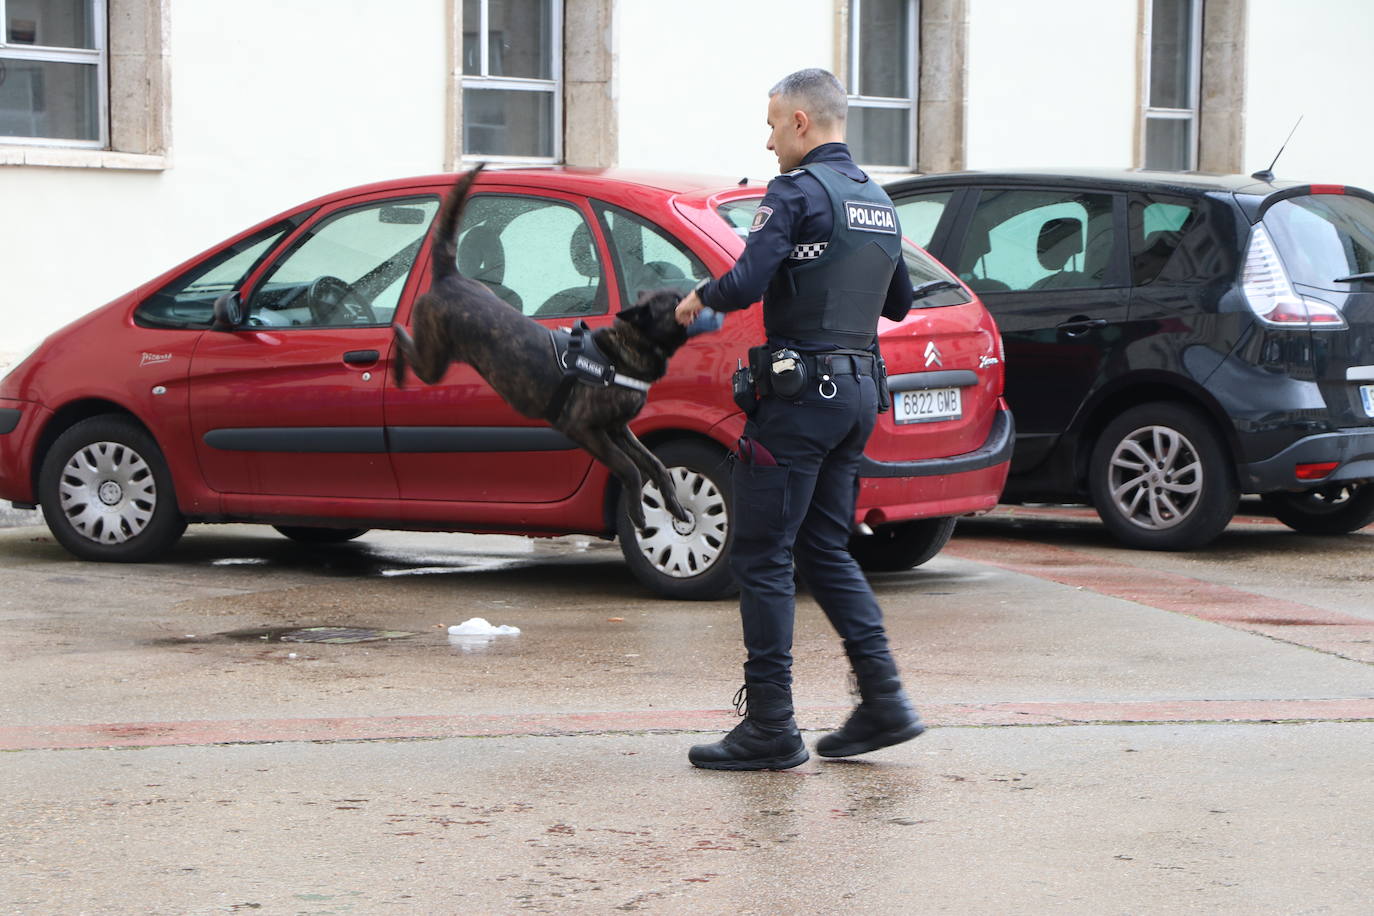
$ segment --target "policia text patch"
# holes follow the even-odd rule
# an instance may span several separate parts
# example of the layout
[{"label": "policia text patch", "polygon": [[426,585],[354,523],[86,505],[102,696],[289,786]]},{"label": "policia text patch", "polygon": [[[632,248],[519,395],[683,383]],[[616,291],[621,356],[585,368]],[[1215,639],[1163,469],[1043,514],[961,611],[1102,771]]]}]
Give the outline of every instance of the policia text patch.
[{"label": "policia text patch", "polygon": [[896,235],[898,230],[894,207],[857,201],[846,201],[844,205],[848,227],[853,230],[865,231]]}]

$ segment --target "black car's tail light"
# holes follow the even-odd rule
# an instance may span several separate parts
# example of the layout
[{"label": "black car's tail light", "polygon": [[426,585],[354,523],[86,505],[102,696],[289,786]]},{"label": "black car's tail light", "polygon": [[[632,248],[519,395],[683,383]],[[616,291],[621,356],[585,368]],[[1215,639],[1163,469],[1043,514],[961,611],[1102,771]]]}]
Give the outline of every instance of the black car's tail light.
[{"label": "black car's tail light", "polygon": [[1341,329],[1348,327],[1342,314],[1334,305],[1309,297],[1299,295],[1292,284],[1267,231],[1262,224],[1256,224],[1253,230],[1242,274],[1242,291],[1251,310],[1266,324],[1286,328]]}]

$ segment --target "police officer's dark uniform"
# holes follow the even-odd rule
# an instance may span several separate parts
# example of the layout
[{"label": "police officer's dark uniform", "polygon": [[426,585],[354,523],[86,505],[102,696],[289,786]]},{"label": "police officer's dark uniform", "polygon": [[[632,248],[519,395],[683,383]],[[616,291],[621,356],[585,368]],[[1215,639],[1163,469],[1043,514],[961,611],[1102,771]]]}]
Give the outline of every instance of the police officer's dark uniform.
[{"label": "police officer's dark uniform", "polygon": [[826,143],[808,152],[799,167],[773,180],[756,213],[743,255],[730,272],[696,290],[704,305],[722,312],[746,307],[763,294],[767,357],[751,359],[766,391],[745,429],[733,473],[735,506],[732,566],[739,584],[747,660],[744,668],[747,717],[720,742],[693,747],[688,758],[697,766],[726,769],[787,768],[809,759],[792,716],[791,669],[794,617],[794,565],[842,638],[859,682],[862,703],[842,729],[817,743],[822,756],[847,756],[912,738],[923,729],[898,680],[877,601],[848,549],[859,485],[858,467],[878,411],[876,331],[879,314],[897,321],[907,316],[913,289],[901,260],[900,233],[894,208],[884,191],[853,162],[845,143]]}]

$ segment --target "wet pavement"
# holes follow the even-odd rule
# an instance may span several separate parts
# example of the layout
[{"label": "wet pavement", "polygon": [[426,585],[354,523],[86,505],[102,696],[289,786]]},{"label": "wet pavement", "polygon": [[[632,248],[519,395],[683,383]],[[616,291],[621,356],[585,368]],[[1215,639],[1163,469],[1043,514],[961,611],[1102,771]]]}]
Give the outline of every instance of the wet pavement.
[{"label": "wet pavement", "polygon": [[[1184,555],[1124,551],[1082,510],[1005,509],[962,524],[948,550],[920,570],[875,577],[901,667],[932,728],[918,740],[853,762],[811,761],[788,773],[729,774],[692,770],[685,748],[730,727],[741,658],[735,604],[660,602],[636,584],[612,543],[382,532],[329,548],[298,545],[265,528],[194,526],[167,562],[134,567],[74,562],[38,527],[1,530],[0,744],[10,787],[0,819],[0,912],[290,912],[465,911],[1160,913],[1365,913],[1374,886],[1374,591],[1370,533],[1334,539],[1301,537],[1263,517],[1241,517],[1211,548]],[[804,598],[798,612],[795,697],[808,743],[843,719],[849,700],[840,648],[816,606]],[[447,628],[473,617],[521,628],[520,636],[450,637]]]}]

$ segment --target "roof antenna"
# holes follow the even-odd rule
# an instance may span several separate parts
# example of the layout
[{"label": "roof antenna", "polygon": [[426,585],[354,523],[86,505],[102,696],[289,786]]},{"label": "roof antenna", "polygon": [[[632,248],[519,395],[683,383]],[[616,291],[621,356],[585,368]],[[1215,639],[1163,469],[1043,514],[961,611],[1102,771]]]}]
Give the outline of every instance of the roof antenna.
[{"label": "roof antenna", "polygon": [[1303,119],[1301,114],[1293,128],[1268,168],[1255,172],[1250,176],[1255,179],[1266,182],[1272,182],[1275,177],[1273,169],[1281,155]]}]

